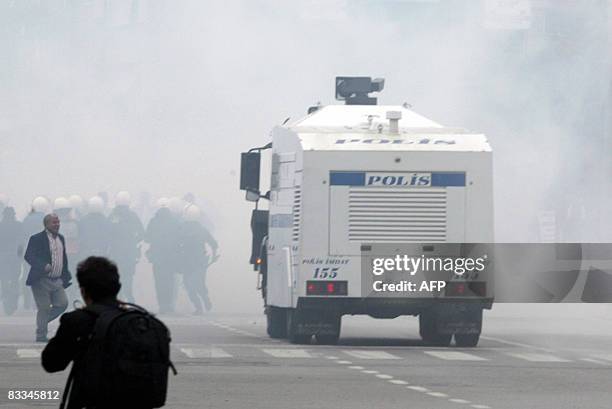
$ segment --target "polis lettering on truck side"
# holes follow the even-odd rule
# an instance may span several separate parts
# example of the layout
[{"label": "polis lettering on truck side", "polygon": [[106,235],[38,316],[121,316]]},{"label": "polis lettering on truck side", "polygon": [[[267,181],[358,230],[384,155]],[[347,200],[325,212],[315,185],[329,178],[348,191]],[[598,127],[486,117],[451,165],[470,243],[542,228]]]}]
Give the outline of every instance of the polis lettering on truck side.
[{"label": "polis lettering on truck side", "polygon": [[399,187],[404,186],[419,186],[424,187],[431,186],[431,173],[413,173],[409,178],[408,175],[386,175],[368,174],[366,185],[369,186],[395,186]]},{"label": "polis lettering on truck side", "polygon": [[390,144],[394,145],[403,144],[416,144],[423,145],[432,144],[436,145],[438,144],[453,145],[457,143],[453,140],[437,139],[433,140],[429,138],[423,138],[418,140],[392,139],[377,138],[373,139],[337,139],[334,144]]}]

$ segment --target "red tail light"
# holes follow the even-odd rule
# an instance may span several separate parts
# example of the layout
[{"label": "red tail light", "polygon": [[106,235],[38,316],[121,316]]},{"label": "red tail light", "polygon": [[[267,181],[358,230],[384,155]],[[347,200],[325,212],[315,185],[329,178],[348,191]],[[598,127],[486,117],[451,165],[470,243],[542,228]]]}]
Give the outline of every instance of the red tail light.
[{"label": "red tail light", "polygon": [[340,296],[348,294],[348,281],[307,281],[306,286],[306,295],[333,295]]},{"label": "red tail light", "polygon": [[486,297],[486,282],[481,281],[463,282],[456,282],[452,281],[446,283],[445,295],[451,297]]}]

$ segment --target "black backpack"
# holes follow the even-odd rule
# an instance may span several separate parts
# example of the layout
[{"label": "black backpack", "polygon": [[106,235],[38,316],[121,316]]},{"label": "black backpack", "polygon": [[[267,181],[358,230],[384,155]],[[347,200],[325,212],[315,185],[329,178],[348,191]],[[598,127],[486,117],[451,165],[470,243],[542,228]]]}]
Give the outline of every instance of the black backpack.
[{"label": "black backpack", "polygon": [[[83,310],[97,317],[91,336],[82,356],[82,363],[74,376],[79,377],[78,387],[84,389],[78,394],[87,398],[87,407],[98,408],[159,408],[165,404],[168,384],[168,372],[170,368],[177,373],[170,359],[170,332],[164,324],[143,308],[133,304],[126,303],[116,308],[93,304]],[[66,390],[70,388],[71,373]]]}]

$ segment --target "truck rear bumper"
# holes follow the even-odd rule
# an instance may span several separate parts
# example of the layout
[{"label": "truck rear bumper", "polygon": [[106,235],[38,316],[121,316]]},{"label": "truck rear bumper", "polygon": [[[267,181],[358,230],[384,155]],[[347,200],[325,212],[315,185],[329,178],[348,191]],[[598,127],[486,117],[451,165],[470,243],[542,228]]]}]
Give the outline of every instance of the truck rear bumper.
[{"label": "truck rear bumper", "polygon": [[376,318],[393,318],[403,315],[417,315],[433,309],[440,311],[452,311],[468,309],[492,309],[493,298],[464,299],[458,298],[429,299],[389,298],[375,298],[369,297],[365,298],[317,297],[299,297],[297,305],[298,309],[314,311],[320,310],[326,314],[347,315],[369,315]]}]

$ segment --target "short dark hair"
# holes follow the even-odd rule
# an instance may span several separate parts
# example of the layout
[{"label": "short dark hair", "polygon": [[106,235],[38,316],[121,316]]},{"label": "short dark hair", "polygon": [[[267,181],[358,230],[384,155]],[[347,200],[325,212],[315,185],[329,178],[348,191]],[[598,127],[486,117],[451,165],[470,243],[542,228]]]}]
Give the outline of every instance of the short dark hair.
[{"label": "short dark hair", "polygon": [[87,294],[94,301],[99,301],[116,297],[121,287],[118,270],[116,264],[110,260],[104,257],[90,256],[78,264],[76,277],[80,287],[84,288]]}]

